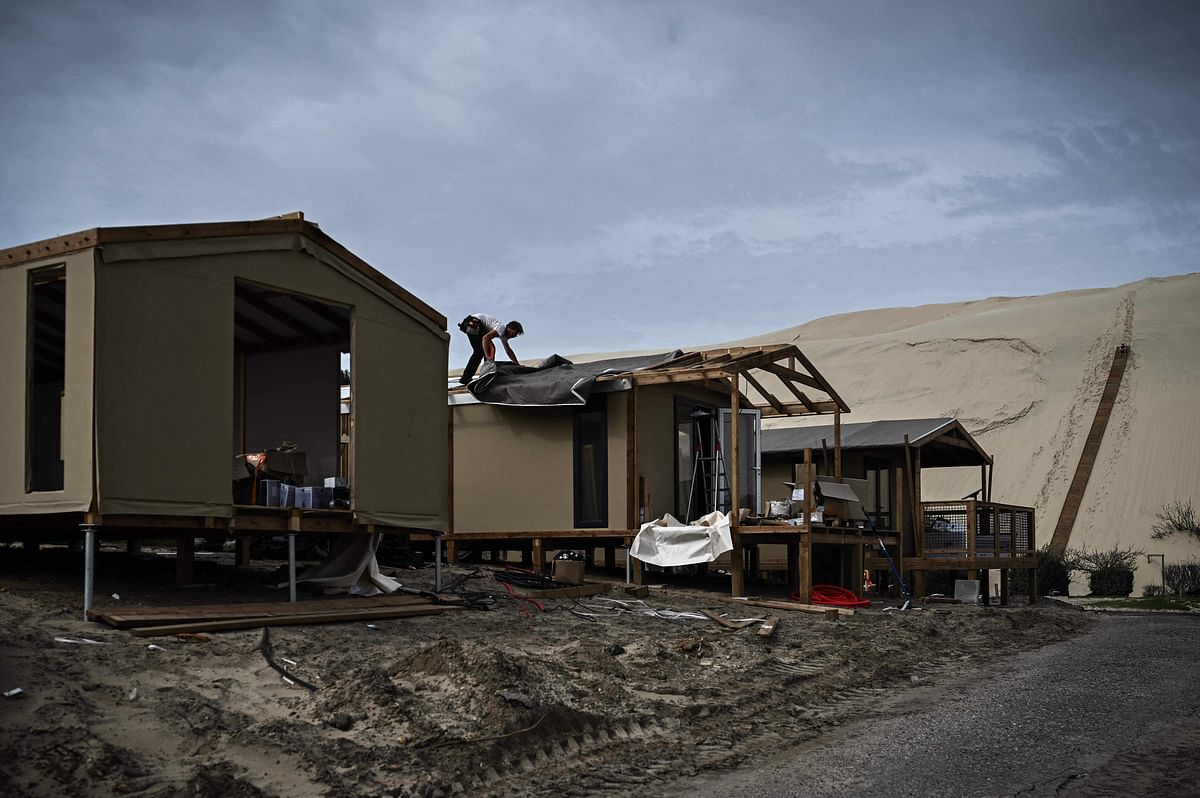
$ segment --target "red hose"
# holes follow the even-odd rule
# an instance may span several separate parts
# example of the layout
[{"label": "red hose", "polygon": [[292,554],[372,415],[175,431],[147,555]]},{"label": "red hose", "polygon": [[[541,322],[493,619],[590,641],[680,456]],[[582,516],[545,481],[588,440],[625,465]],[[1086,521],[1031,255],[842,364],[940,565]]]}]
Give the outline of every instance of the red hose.
[{"label": "red hose", "polygon": [[[834,585],[813,585],[811,597],[812,603],[817,604],[841,607],[871,607],[871,602],[867,599],[860,599],[853,591]],[[798,593],[793,593],[790,598],[795,601],[802,601],[803,597]]]}]

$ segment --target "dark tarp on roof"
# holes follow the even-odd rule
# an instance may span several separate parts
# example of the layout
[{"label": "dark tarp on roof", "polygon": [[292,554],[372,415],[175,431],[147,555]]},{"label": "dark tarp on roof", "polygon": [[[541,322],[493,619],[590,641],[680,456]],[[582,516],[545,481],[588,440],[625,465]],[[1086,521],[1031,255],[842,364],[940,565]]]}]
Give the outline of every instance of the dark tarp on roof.
[{"label": "dark tarp on roof", "polygon": [[[990,462],[988,455],[980,449],[975,452],[957,446],[937,444],[936,439],[943,435],[954,435],[962,426],[953,418],[889,420],[841,424],[841,449],[878,449],[902,447],[907,434],[910,445],[928,447],[921,463],[927,466],[977,465]],[[820,452],[823,438],[829,448],[833,449],[834,429],[833,425],[763,428],[761,450],[764,457],[772,456],[797,455],[807,448]],[[959,439],[971,444],[973,448],[979,446],[967,436]]]},{"label": "dark tarp on roof", "polygon": [[469,392],[480,402],[488,404],[522,406],[573,406],[586,404],[596,378],[604,374],[629,372],[659,365],[680,356],[680,351],[659,354],[607,359],[576,364],[557,355],[552,356],[536,366],[519,366],[508,362],[486,363],[479,373],[467,386]]}]

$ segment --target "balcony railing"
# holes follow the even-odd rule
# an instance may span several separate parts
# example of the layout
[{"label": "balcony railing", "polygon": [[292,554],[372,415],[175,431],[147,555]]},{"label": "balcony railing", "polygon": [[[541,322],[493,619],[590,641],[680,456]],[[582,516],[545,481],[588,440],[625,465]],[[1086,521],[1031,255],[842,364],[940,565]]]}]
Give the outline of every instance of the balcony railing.
[{"label": "balcony railing", "polygon": [[945,502],[923,502],[923,534],[918,541],[918,556],[933,558],[1006,558],[1032,556],[1036,551],[1033,508],[972,500]]}]

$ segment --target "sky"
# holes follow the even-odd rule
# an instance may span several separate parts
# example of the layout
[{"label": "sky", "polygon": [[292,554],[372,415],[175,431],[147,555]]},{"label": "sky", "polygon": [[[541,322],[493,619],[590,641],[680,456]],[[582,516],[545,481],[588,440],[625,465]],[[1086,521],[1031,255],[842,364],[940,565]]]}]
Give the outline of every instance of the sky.
[{"label": "sky", "polygon": [[1200,3],[1048,0],[1033,2],[454,2],[181,2],[4,2],[0,11],[0,248],[93,227],[262,218],[295,210],[450,318],[452,367],[470,353],[454,323],[474,311],[522,321],[527,334],[513,346],[523,360],[555,353],[673,348],[750,336],[839,312],[1115,285],[1147,277],[1197,272],[1200,233]]}]

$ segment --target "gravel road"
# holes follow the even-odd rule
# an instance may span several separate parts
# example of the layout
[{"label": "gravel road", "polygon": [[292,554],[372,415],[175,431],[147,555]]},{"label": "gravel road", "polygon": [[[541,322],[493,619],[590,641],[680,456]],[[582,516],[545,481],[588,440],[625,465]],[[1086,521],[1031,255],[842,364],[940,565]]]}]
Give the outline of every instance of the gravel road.
[{"label": "gravel road", "polygon": [[1086,635],[1002,660],[970,677],[904,696],[891,706],[812,745],[723,777],[709,777],[674,786],[673,795],[754,798],[793,796],[948,796],[1157,796],[1200,796],[1200,617],[1116,614],[1102,618]]}]

